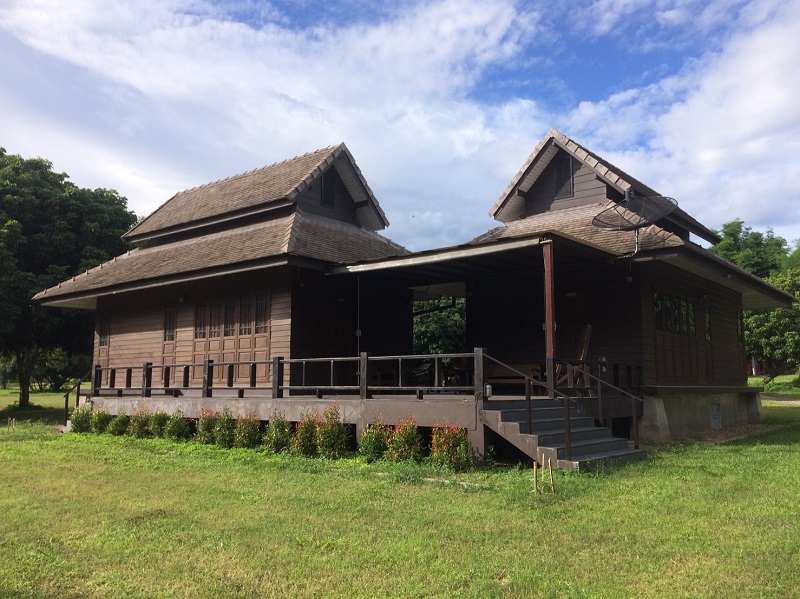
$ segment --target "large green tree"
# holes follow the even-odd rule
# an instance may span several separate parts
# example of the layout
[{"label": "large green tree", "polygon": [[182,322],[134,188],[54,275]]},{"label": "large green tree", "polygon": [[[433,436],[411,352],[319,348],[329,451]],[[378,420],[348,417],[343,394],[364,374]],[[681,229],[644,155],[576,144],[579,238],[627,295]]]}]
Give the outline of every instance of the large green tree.
[{"label": "large green tree", "polygon": [[715,232],[721,237],[721,241],[710,248],[711,251],[760,277],[765,278],[781,270],[787,257],[788,249],[786,240],[779,236],[775,236],[771,228],[766,233],[762,233],[745,226],[743,220],[737,219],[723,225],[722,230]]},{"label": "large green tree", "polygon": [[20,388],[20,407],[28,405],[32,370],[42,352],[60,348],[69,354],[90,353],[92,344],[93,314],[89,312],[43,308],[30,300],[35,293],[124,252],[125,246],[119,237],[136,222],[136,216],[128,210],[126,199],[113,190],[79,188],[70,181],[66,174],[54,172],[50,162],[41,158],[25,159],[18,155],[10,155],[0,147],[0,287],[0,353],[14,356]]},{"label": "large green tree", "polygon": [[[767,375],[772,378],[791,369],[797,369],[800,364],[800,305],[796,302],[789,308],[781,308],[768,311],[748,312],[745,316],[745,340],[748,353],[756,357]],[[797,297],[800,297],[800,269],[790,269],[770,277],[767,281]]]}]

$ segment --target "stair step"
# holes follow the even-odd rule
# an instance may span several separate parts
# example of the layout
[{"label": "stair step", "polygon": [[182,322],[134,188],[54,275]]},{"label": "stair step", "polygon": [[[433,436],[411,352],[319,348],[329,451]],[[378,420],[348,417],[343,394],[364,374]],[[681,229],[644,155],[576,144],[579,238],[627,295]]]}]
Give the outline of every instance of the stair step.
[{"label": "stair step", "polygon": [[[608,439],[612,438],[611,430],[607,428],[590,426],[592,427],[586,427],[572,428],[570,432],[573,442],[585,440]],[[562,429],[536,433],[532,435],[536,437],[538,445],[545,446],[551,446],[554,444],[564,444],[566,439],[566,429]],[[525,433],[523,426],[520,426],[520,432]]]},{"label": "stair step", "polygon": [[[572,441],[572,460],[578,460],[584,456],[602,452],[628,449],[628,440],[609,436],[605,438]],[[552,459],[554,462],[558,460],[566,458],[566,444],[562,442],[545,446],[540,445],[539,453],[544,460]]]},{"label": "stair step", "polygon": [[[536,407],[531,409],[531,420],[535,421],[540,419],[557,418],[561,417],[563,419],[564,412],[563,407],[557,406],[551,407]],[[502,411],[504,421],[516,421],[523,422],[527,421],[527,408],[513,408]],[[571,417],[580,416],[576,409],[572,409]]]},{"label": "stair step", "polygon": [[599,452],[582,456],[576,459],[571,460],[559,459],[556,464],[559,468],[574,471],[584,471],[596,469],[601,466],[610,464],[619,465],[640,461],[646,458],[646,451],[639,449],[626,449],[622,450]]}]

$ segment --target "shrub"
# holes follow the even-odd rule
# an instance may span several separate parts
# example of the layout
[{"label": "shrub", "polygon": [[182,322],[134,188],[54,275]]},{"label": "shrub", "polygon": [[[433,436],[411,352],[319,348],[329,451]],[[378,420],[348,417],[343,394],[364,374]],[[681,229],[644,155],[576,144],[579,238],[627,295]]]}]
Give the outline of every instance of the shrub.
[{"label": "shrub", "polygon": [[94,432],[99,434],[107,432],[108,426],[113,417],[113,416],[102,407],[97,407],[92,411],[91,418],[91,430]]},{"label": "shrub", "polygon": [[214,444],[214,430],[217,418],[217,413],[209,408],[203,407],[196,422],[196,426],[195,441],[196,441],[202,444]]},{"label": "shrub", "polygon": [[420,461],[422,457],[422,439],[417,428],[416,422],[412,416],[408,415],[405,419],[399,421],[389,439],[386,457],[392,461]]},{"label": "shrub", "polygon": [[107,431],[116,436],[124,435],[128,430],[130,423],[130,417],[125,414],[120,414],[111,419]]},{"label": "shrub", "polygon": [[258,445],[260,429],[260,421],[253,413],[244,418],[237,420],[234,437],[234,447],[241,448],[253,448]]},{"label": "shrub", "polygon": [[442,426],[437,424],[433,427],[431,442],[430,462],[438,466],[458,471],[466,471],[473,465],[471,445],[469,441],[466,429],[446,424]]},{"label": "shrub", "polygon": [[305,413],[297,424],[294,436],[292,438],[292,450],[299,455],[310,457],[314,456],[317,452],[316,439],[317,430],[320,423],[319,415],[315,412],[311,413]]},{"label": "shrub", "polygon": [[366,427],[362,433],[359,443],[358,452],[368,462],[379,460],[383,458],[388,448],[388,441],[392,433],[391,428],[383,421],[382,416],[377,415],[371,424]]},{"label": "shrub", "polygon": [[164,428],[164,433],[167,438],[176,441],[181,441],[189,438],[190,432],[189,422],[184,417],[180,410],[176,410],[168,419]]},{"label": "shrub", "polygon": [[150,414],[146,407],[141,406],[130,416],[130,433],[137,438],[146,438],[150,436],[150,431],[149,427],[150,421]]},{"label": "shrub", "polygon": [[233,446],[235,437],[236,421],[226,407],[222,414],[217,417],[213,430],[214,442],[218,447],[229,449]]},{"label": "shrub", "polygon": [[168,421],[169,417],[164,411],[155,411],[150,416],[149,426],[151,433],[154,437],[161,438],[165,437],[165,428]]},{"label": "shrub", "polygon": [[290,424],[282,413],[275,412],[272,417],[262,437],[262,444],[268,452],[276,454],[290,449],[292,440],[291,428]]},{"label": "shrub", "polygon": [[337,459],[346,453],[347,446],[347,440],[348,428],[346,424],[341,421],[341,417],[338,406],[334,403],[323,412],[322,420],[318,422],[316,434],[316,446],[319,456],[330,459]]},{"label": "shrub", "polygon": [[82,406],[76,407],[73,411],[71,417],[71,431],[78,433],[84,433],[92,431],[92,409],[90,404],[85,404]]}]

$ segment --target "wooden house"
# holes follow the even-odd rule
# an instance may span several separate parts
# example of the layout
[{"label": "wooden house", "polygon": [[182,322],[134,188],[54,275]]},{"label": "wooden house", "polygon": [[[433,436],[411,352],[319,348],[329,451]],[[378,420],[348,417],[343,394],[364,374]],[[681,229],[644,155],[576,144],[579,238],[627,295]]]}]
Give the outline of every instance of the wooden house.
[{"label": "wooden house", "polygon": [[[713,243],[717,236],[679,208],[625,231],[599,227],[597,215],[632,198],[661,197],[655,191],[553,129],[542,140],[489,212],[501,225],[461,246],[411,253],[377,233],[389,223],[344,143],[177,194],[124,236],[137,249],[35,296],[46,305],[94,309],[97,313],[93,391],[113,410],[130,410],[143,396],[163,410],[180,409],[189,415],[205,402],[237,412],[256,411],[265,421],[276,408],[293,413],[339,401],[346,420],[360,428],[379,412],[389,421],[410,411],[424,425],[447,421],[468,427],[475,449],[481,453],[488,437],[500,436],[538,460],[571,458],[570,405],[583,420],[572,423],[586,433],[584,456],[605,454],[588,430],[605,423],[619,435],[658,438],[759,418],[759,394],[747,387],[741,310],[789,305],[794,298],[697,245],[690,236]],[[423,293],[466,297],[467,331],[463,355],[417,358],[411,355],[412,301]],[[545,403],[562,397],[561,437],[537,432],[529,403],[514,403],[538,393],[550,399],[533,403],[545,422],[559,406]]]}]

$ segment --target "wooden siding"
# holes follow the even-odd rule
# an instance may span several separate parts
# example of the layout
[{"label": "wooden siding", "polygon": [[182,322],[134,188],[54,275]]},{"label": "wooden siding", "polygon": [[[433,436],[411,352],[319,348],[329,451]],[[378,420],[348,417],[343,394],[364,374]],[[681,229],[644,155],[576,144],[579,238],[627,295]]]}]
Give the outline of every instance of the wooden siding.
[{"label": "wooden siding", "polygon": [[296,203],[304,212],[323,216],[351,224],[357,225],[355,205],[353,200],[346,187],[340,178],[336,185],[336,191],[334,195],[334,208],[323,206],[321,195],[326,174],[313,183],[297,197]]},{"label": "wooden siding", "polygon": [[[642,268],[642,325],[644,345],[643,349],[645,384],[652,385],[706,384],[711,385],[746,385],[745,358],[739,337],[739,316],[741,312],[741,296],[733,291],[666,264],[660,263],[650,263]],[[694,336],[658,331],[655,322],[655,296],[656,292],[692,302],[694,309]],[[710,318],[710,340],[706,339],[705,314],[707,307]]]},{"label": "wooden siding", "polygon": [[611,197],[622,198],[620,193],[609,188],[605,182],[600,179],[592,169],[572,158],[573,172],[573,194],[567,197],[555,198],[555,169],[554,165],[558,157],[555,157],[543,171],[526,195],[525,210],[525,216],[559,209],[600,202],[604,202]]},{"label": "wooden siding", "polygon": [[[265,270],[259,273],[218,278],[211,283],[204,281],[100,298],[98,308],[98,318],[105,317],[109,319],[110,336],[107,348],[99,347],[99,335],[95,334],[94,362],[107,367],[138,366],[148,361],[158,365],[199,363],[209,359],[219,362],[248,361],[268,361],[273,355],[289,356],[291,299],[290,278],[287,268]],[[198,303],[207,307],[216,302],[223,305],[226,299],[238,301],[245,296],[253,303],[257,292],[265,292],[269,299],[267,331],[255,332],[255,306],[251,303],[250,312],[251,328],[249,333],[225,336],[221,330],[218,337],[195,338],[195,320]],[[170,341],[164,339],[164,319],[167,306],[176,307],[175,339]],[[243,366],[235,373],[235,380],[240,381],[249,379],[249,369]],[[262,381],[269,380],[267,366],[257,367],[257,378]],[[215,370],[215,380],[222,381],[227,373],[222,367]],[[196,366],[191,373],[192,380],[198,380],[202,375],[202,369]]]}]

